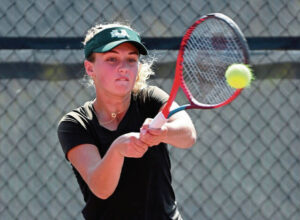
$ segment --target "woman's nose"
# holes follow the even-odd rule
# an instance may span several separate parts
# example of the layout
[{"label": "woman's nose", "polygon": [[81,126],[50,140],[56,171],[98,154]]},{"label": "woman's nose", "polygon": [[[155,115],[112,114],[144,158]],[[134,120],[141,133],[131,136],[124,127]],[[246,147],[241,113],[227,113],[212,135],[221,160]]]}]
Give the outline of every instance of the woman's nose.
[{"label": "woman's nose", "polygon": [[128,63],[126,61],[122,61],[120,64],[119,68],[118,69],[119,72],[126,73],[128,70]]}]

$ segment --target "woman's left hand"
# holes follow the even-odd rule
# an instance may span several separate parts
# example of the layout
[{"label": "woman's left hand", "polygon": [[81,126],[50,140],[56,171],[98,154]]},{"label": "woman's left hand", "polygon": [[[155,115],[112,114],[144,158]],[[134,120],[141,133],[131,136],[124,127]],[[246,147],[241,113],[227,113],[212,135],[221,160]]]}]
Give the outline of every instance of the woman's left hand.
[{"label": "woman's left hand", "polygon": [[140,140],[145,143],[149,146],[153,146],[157,145],[162,142],[166,139],[168,130],[166,125],[164,125],[160,128],[150,128],[149,125],[153,119],[147,118],[143,124],[140,130]]}]

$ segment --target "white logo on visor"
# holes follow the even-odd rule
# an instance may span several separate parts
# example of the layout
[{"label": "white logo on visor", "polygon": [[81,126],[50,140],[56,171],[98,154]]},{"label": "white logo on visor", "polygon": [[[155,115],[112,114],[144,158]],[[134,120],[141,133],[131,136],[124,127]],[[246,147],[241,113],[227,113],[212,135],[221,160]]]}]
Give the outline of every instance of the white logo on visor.
[{"label": "white logo on visor", "polygon": [[125,31],[127,30],[122,29],[124,30],[115,30],[111,31],[111,37],[113,38],[117,37],[118,38],[123,38],[128,37],[129,39],[129,36],[127,32]]}]

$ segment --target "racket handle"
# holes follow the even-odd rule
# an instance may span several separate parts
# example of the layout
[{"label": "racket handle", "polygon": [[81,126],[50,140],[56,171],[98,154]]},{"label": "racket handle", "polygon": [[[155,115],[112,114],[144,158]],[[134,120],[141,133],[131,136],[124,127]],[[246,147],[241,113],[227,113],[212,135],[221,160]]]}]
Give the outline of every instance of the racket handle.
[{"label": "racket handle", "polygon": [[161,128],[164,123],[166,123],[167,119],[164,116],[162,112],[159,112],[152,121],[149,126],[151,128]]}]

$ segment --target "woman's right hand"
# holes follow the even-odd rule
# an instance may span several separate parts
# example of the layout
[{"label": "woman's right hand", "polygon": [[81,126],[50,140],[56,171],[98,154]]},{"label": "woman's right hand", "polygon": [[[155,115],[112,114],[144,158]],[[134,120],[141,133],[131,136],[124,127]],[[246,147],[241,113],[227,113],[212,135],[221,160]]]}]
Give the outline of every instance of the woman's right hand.
[{"label": "woman's right hand", "polygon": [[132,133],[129,133],[122,135],[115,140],[112,145],[120,154],[121,156],[125,157],[136,158],[140,158],[145,154],[148,149],[148,145],[141,141],[140,138],[140,133],[134,132],[130,132]]}]

